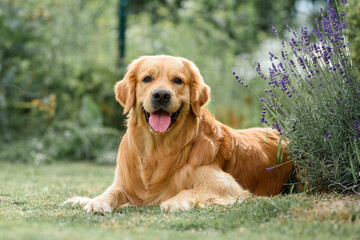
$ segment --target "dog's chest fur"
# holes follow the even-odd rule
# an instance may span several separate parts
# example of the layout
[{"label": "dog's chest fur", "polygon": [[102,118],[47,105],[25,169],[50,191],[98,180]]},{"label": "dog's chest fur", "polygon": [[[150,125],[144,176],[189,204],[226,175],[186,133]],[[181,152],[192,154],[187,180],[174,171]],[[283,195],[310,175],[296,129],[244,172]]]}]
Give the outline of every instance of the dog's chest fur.
[{"label": "dog's chest fur", "polygon": [[156,204],[175,195],[180,191],[188,188],[187,184],[188,180],[186,178],[190,175],[189,167],[185,167],[189,157],[189,152],[186,147],[179,151],[171,151],[159,153],[155,149],[147,154],[138,157],[138,174],[143,184],[143,191],[140,191],[138,195],[144,203],[151,204]]}]

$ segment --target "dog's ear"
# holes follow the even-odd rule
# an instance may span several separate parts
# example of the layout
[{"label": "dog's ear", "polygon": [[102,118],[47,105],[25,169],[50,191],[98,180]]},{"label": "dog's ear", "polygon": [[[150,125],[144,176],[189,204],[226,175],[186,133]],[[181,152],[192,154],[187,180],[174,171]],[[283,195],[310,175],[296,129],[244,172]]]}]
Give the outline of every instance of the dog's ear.
[{"label": "dog's ear", "polygon": [[191,86],[190,84],[191,91],[191,95],[190,100],[191,108],[194,114],[198,117],[200,117],[201,113],[201,107],[208,103],[210,99],[210,88],[205,84],[203,79],[198,68],[197,68],[195,64],[190,61],[185,61],[185,64],[189,67],[191,75]]},{"label": "dog's ear", "polygon": [[128,66],[128,70],[126,74],[122,80],[117,82],[114,88],[116,100],[124,107],[124,111],[123,113],[125,114],[130,111],[130,110],[135,104],[135,99],[136,77],[136,71],[138,66],[142,61],[143,57],[135,60]]}]

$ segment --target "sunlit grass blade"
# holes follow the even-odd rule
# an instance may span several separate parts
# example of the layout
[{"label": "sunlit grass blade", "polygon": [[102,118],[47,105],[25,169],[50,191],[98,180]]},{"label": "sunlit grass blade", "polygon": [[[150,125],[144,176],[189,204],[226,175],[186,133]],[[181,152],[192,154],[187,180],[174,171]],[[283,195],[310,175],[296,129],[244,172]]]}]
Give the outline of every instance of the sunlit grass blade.
[{"label": "sunlit grass blade", "polygon": [[266,143],[268,143],[268,134],[266,129]]},{"label": "sunlit grass blade", "polygon": [[358,162],[360,166],[360,156],[359,151],[356,140],[353,145],[354,145],[355,153],[356,153],[356,157],[358,161]]}]

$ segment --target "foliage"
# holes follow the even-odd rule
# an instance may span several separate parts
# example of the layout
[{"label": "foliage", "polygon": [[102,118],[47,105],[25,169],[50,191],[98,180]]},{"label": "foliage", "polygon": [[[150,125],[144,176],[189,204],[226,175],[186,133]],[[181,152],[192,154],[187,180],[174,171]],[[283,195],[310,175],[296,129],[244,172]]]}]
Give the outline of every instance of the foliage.
[{"label": "foliage", "polygon": [[98,163],[114,163],[116,158],[118,145],[120,141],[120,133],[116,130],[112,128],[107,128],[95,125],[83,127],[71,121],[65,121],[65,122],[53,124],[40,136],[32,136],[31,139],[27,138],[13,142],[5,147],[0,152],[0,159],[15,163],[21,162],[34,164],[37,165],[65,159],[70,156],[73,161],[85,160],[90,161],[94,161]]},{"label": "foliage", "polygon": [[[4,134],[7,129],[12,129],[21,126],[25,126],[29,123],[28,119],[20,117],[15,120],[18,115],[22,116],[28,113],[28,109],[34,105],[29,100],[42,97],[42,89],[36,80],[43,78],[50,64],[50,60],[45,51],[45,46],[43,46],[44,37],[40,33],[37,26],[41,24],[46,25],[50,19],[41,13],[37,15],[25,12],[22,9],[15,7],[13,2],[7,1],[0,1],[0,11],[0,61],[1,65],[0,70],[0,121],[1,123],[0,134]],[[56,96],[45,100],[48,103],[41,109],[46,113],[46,117],[52,118],[54,114],[54,109],[56,106]],[[39,111],[32,114],[39,115]],[[37,67],[42,65],[42,68]]]},{"label": "foliage", "polygon": [[[350,46],[352,50],[352,57],[353,65],[356,66],[360,66],[360,18],[359,20],[360,12],[360,2],[358,1],[349,1],[347,8],[348,10],[348,14],[346,17],[346,22],[348,23],[348,27],[346,32],[348,37],[349,37]],[[360,72],[358,70],[358,76],[360,76]]]},{"label": "foliage", "polygon": [[[139,0],[135,0],[134,4],[130,4],[130,11],[139,13],[145,13],[149,15],[153,24],[158,24],[165,23],[174,25],[185,24],[192,27],[193,37],[197,38],[196,33],[202,35],[207,38],[207,41],[217,41],[217,43],[232,49],[232,53],[236,55],[253,50],[259,43],[267,37],[268,33],[268,25],[281,23],[283,20],[292,21],[294,16],[295,0],[262,1],[264,0],[244,1],[231,0],[221,1],[217,0],[213,1],[201,0],[177,0],[173,1],[159,0],[147,1]],[[218,49],[215,44],[210,49],[207,43],[208,51]],[[140,9],[138,5],[143,5]]]},{"label": "foliage", "polygon": [[[116,69],[116,31],[113,27],[116,23],[116,16],[108,4],[94,0],[88,1],[66,1],[62,0],[52,1],[48,0],[26,1],[6,0],[0,2],[0,152],[2,157],[14,161],[21,161],[38,163],[71,156],[74,160],[83,159],[98,159],[101,151],[108,153],[107,147],[112,147],[112,161],[116,160],[113,153],[117,147],[118,143],[114,144],[114,135],[120,136],[117,131],[108,127],[123,129],[124,118],[121,113],[121,109],[114,99],[113,86],[125,69]],[[70,138],[64,137],[65,132],[70,132]],[[116,4],[115,0],[111,4]]]},{"label": "foliage", "polygon": [[96,214],[88,214],[80,207],[73,207],[69,205],[61,206],[62,202],[68,198],[76,195],[94,197],[104,191],[111,183],[113,179],[114,166],[107,166],[95,164],[61,163],[36,166],[25,164],[14,164],[0,163],[0,191],[1,211],[0,226],[2,239],[113,239],[117,238],[140,239],[284,239],[358,239],[360,232],[360,213],[358,203],[358,198],[351,199],[336,195],[322,196],[316,196],[302,194],[277,196],[269,198],[257,198],[249,199],[242,203],[226,207],[210,207],[202,209],[197,208],[187,212],[166,213],[161,211],[159,207],[126,207],[116,212],[104,216]]},{"label": "foliage", "polygon": [[[261,121],[277,130],[289,140],[288,147],[296,164],[298,175],[303,182],[307,182],[319,190],[332,189],[341,192],[349,190],[360,192],[360,157],[359,153],[360,133],[358,121],[360,121],[360,80],[355,74],[356,67],[351,62],[349,46],[344,36],[345,23],[342,21],[345,13],[338,16],[334,8],[331,8],[328,0],[327,9],[322,12],[322,17],[320,21],[316,20],[316,27],[313,31],[317,41],[313,43],[309,41],[309,35],[306,27],[302,27],[302,32],[300,36],[289,29],[289,33],[294,35],[288,43],[281,41],[283,49],[278,56],[269,52],[272,66],[269,70],[269,76],[263,75],[259,62],[257,69],[258,74],[268,83],[269,89],[264,90],[267,96],[259,99],[264,104]],[[270,125],[266,116],[268,114],[273,121]],[[278,35],[277,30],[273,27],[274,34]]]},{"label": "foliage", "polygon": [[[86,6],[84,1],[51,1],[47,0],[23,2],[6,0],[1,2],[0,29],[2,43],[0,49],[2,65],[0,75],[0,89],[1,125],[0,132],[8,135],[9,141],[15,137],[12,131],[16,131],[20,128],[31,131],[44,125],[43,131],[53,120],[74,119],[79,119],[79,110],[82,106],[85,95],[96,103],[98,109],[102,115],[115,114],[105,110],[110,108],[108,103],[110,99],[114,104],[110,107],[116,106],[113,97],[113,85],[120,76],[115,67],[116,51],[112,50],[116,46],[116,42],[110,40],[117,32],[106,30],[111,27],[116,18],[105,19],[109,11],[105,4],[100,4],[96,1],[87,1]],[[100,39],[99,35],[104,31],[107,36]],[[87,11],[81,11],[86,7]],[[105,8],[106,12],[101,12]]]}]

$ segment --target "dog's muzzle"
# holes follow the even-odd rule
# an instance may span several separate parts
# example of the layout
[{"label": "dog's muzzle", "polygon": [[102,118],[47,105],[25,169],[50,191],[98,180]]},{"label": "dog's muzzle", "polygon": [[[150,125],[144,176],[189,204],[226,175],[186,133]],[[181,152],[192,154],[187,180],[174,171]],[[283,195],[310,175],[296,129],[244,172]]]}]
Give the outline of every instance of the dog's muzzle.
[{"label": "dog's muzzle", "polygon": [[173,124],[177,121],[179,114],[180,114],[183,107],[183,103],[179,109],[175,112],[171,114],[166,111],[162,109],[160,109],[152,113],[146,112],[143,106],[142,105],[142,109],[144,113],[145,119],[149,126],[151,130],[159,133],[163,133],[169,130]]}]

